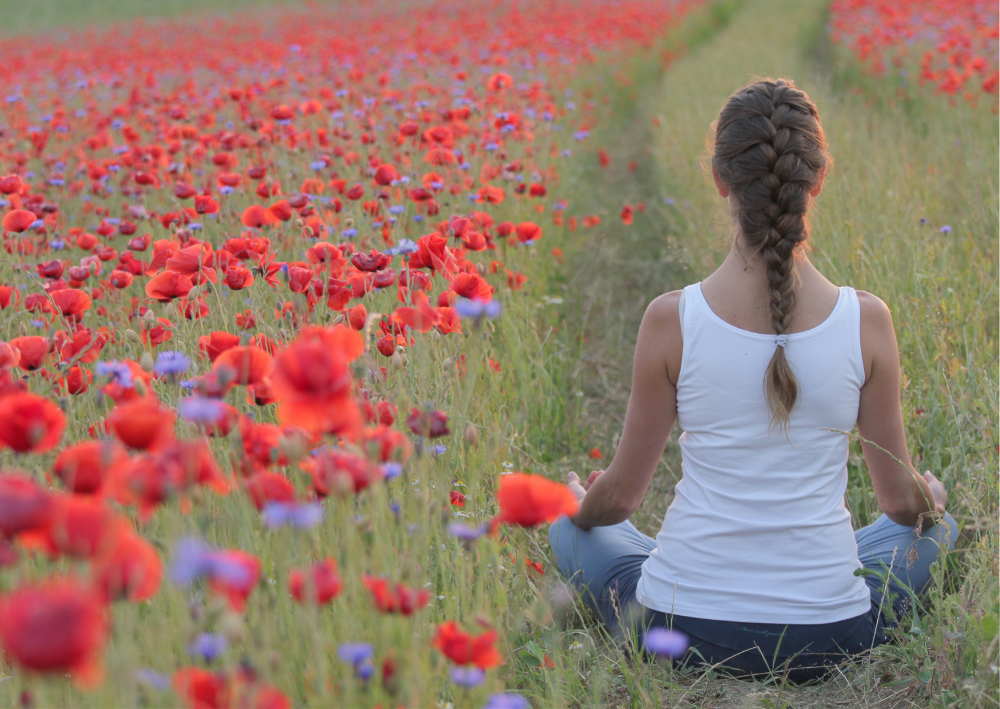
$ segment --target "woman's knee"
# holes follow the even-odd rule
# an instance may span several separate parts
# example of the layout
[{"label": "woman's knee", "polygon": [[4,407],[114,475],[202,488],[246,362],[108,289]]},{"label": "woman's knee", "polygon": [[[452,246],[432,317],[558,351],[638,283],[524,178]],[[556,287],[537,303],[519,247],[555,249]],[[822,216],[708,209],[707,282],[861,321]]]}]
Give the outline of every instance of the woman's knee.
[{"label": "woman's knee", "polygon": [[576,537],[578,530],[568,517],[562,516],[550,525],[549,534],[550,545],[560,571],[567,577],[571,576],[576,570],[573,561],[576,549]]}]

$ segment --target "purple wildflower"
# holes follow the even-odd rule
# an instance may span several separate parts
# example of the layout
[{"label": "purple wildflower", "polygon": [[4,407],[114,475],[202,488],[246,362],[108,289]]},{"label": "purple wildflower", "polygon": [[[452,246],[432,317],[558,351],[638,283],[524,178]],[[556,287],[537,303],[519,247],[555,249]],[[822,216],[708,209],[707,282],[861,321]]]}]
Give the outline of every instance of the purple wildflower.
[{"label": "purple wildflower", "polygon": [[356,666],[369,659],[374,655],[374,650],[372,645],[365,643],[346,643],[338,646],[337,651],[338,657],[343,661]]},{"label": "purple wildflower", "polygon": [[154,367],[154,371],[160,375],[176,375],[184,373],[190,367],[190,361],[183,353],[176,351],[164,351],[159,354]]},{"label": "purple wildflower", "polygon": [[199,396],[191,396],[181,400],[177,406],[183,420],[195,423],[215,423],[225,415],[225,406],[221,401]]},{"label": "purple wildflower", "polygon": [[298,503],[291,503],[272,501],[265,504],[262,513],[262,523],[270,529],[276,529],[287,525],[299,529],[311,528],[321,523],[324,515],[324,507],[320,502]]},{"label": "purple wildflower", "polygon": [[684,633],[664,628],[653,628],[646,632],[643,641],[646,648],[657,655],[675,658],[683,656],[689,645],[689,639]]},{"label": "purple wildflower", "polygon": [[482,525],[477,528],[458,522],[453,522],[448,525],[447,529],[448,533],[455,537],[464,541],[471,541],[479,538],[485,534],[489,529],[489,525]]},{"label": "purple wildflower", "polygon": [[175,545],[170,575],[174,583],[181,586],[190,585],[195,579],[203,577],[217,578],[236,585],[246,583],[248,571],[238,564],[229,560],[201,540],[194,537],[184,537]]},{"label": "purple wildflower", "polygon": [[398,477],[402,474],[403,468],[402,463],[394,462],[383,463],[381,467],[385,480],[390,480]]},{"label": "purple wildflower", "polygon": [[506,692],[502,692],[490,696],[487,702],[482,709],[530,709],[530,704],[524,696],[516,693]]},{"label": "purple wildflower", "polygon": [[463,687],[474,687],[483,683],[485,679],[485,671],[477,667],[453,667],[450,672],[451,678],[454,683]]},{"label": "purple wildflower", "polygon": [[136,671],[134,675],[136,680],[141,683],[149,686],[160,691],[168,689],[171,685],[171,681],[168,676],[147,668],[141,668]]},{"label": "purple wildflower", "polygon": [[228,644],[225,636],[220,634],[202,633],[190,644],[186,648],[188,655],[195,657],[200,657],[206,662],[211,663],[228,649]]}]

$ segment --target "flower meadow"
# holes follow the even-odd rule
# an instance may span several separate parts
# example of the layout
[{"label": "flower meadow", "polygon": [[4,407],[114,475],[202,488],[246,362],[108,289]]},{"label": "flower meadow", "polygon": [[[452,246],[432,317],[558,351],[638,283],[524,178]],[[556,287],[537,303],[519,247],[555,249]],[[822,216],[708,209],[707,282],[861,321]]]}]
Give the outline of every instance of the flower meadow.
[{"label": "flower meadow", "polygon": [[[299,8],[232,19],[122,25],[70,35],[53,44],[33,36],[3,41],[0,173],[4,258],[0,266],[0,640],[10,676],[1,689],[27,706],[83,701],[192,707],[419,706],[456,700],[463,706],[527,707],[529,699],[502,679],[513,630],[554,611],[534,608],[546,561],[525,531],[577,509],[568,488],[510,463],[526,417],[503,371],[535,364],[511,348],[540,345],[524,295],[526,282],[560,266],[562,241],[602,220],[561,197],[563,175],[586,150],[600,96],[573,94],[579,70],[649,48],[698,4],[695,0],[615,2],[489,3],[358,4],[332,12]],[[534,641],[521,653],[542,672],[554,663]],[[634,206],[622,204],[621,220],[630,222]]]},{"label": "flower meadow", "polygon": [[847,45],[861,64],[879,77],[891,72],[901,79],[900,91],[905,95],[908,85],[927,86],[937,93],[952,99],[959,96],[972,103],[983,103],[996,112],[1000,78],[998,59],[1000,32],[996,3],[977,0],[912,0],[905,2],[870,0],[834,0],[829,7],[833,41]]}]

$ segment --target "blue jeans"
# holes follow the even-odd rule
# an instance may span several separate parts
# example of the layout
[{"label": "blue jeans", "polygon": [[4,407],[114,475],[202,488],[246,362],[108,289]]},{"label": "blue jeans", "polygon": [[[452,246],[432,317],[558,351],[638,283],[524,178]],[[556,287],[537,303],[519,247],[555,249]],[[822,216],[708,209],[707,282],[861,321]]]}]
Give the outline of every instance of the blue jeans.
[{"label": "blue jeans", "polygon": [[635,601],[635,592],[641,573],[641,567],[657,543],[629,522],[582,531],[564,516],[551,525],[549,537],[560,571],[573,583],[588,605],[613,633],[621,633],[621,621],[643,627],[670,627],[688,634],[692,646],[681,663],[710,665],[740,676],[764,676],[774,673],[787,676],[794,683],[822,677],[834,665],[886,641],[884,628],[893,627],[908,610],[911,596],[919,595],[931,580],[930,568],[943,545],[953,548],[958,532],[956,520],[946,513],[944,522],[923,532],[915,542],[912,528],[899,525],[883,515],[870,525],[855,532],[859,556],[864,569],[874,573],[864,576],[872,597],[871,611],[858,617],[834,623],[814,625],[788,625],[709,620],[670,615],[642,607]]}]

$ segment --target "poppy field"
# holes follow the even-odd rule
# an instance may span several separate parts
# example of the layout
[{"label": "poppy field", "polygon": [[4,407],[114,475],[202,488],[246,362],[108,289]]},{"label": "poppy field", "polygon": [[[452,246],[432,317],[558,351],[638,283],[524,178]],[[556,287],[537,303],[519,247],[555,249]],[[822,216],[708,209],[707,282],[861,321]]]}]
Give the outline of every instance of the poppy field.
[{"label": "poppy field", "polygon": [[[4,706],[363,707],[738,706],[750,693],[773,706],[828,706],[847,698],[972,707],[996,695],[996,197],[997,11],[984,3],[914,2],[908,15],[888,3],[852,1],[558,0],[536,3],[379,0],[352,4],[257,4],[242,12],[130,20],[84,29],[60,27],[0,39],[0,237],[0,703]],[[637,321],[649,299],[707,275],[721,253],[718,213],[697,163],[713,113],[750,72],[793,75],[818,101],[838,164],[815,227],[817,266],[893,304],[905,373],[904,407],[911,444],[949,486],[964,536],[936,575],[926,610],[893,645],[824,686],[802,690],[683,672],[622,652],[594,622],[549,559],[546,525],[578,504],[563,482],[566,471],[605,467],[620,433]],[[655,534],[680,468],[673,444],[636,523]],[[862,462],[852,455],[849,500],[860,525],[876,514]],[[921,81],[921,116],[899,103],[898,74],[907,69]],[[869,113],[867,139],[883,136],[877,151],[852,132],[860,108]],[[779,14],[787,42],[770,41],[760,24]],[[865,236],[855,220],[890,214]],[[862,172],[872,181],[860,196],[849,180]],[[889,189],[892,209],[864,200]]]}]

